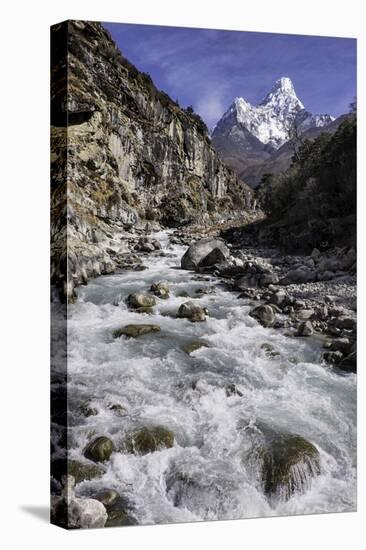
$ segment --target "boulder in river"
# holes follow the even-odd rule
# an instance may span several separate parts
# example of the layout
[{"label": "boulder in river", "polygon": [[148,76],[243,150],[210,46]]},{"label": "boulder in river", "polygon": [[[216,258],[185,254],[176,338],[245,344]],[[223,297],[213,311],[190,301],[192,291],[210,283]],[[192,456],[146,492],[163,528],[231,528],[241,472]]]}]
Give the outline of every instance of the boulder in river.
[{"label": "boulder in river", "polygon": [[256,307],[250,311],[249,315],[257,320],[261,325],[265,327],[269,327],[273,325],[275,321],[275,314],[273,308],[268,304],[266,305],[261,305]]},{"label": "boulder in river", "polygon": [[178,317],[185,318],[189,319],[190,321],[195,322],[206,321],[207,309],[191,301],[187,302],[183,303],[180,307],[178,311]]},{"label": "boulder in river", "polygon": [[144,307],[144,308],[148,307],[152,307],[157,304],[156,303],[156,299],[154,297],[147,294],[141,293],[134,293],[129,295],[127,301],[129,306],[133,308],[139,308]]},{"label": "boulder in river", "polygon": [[125,447],[129,453],[144,455],[164,448],[171,448],[174,444],[174,433],[165,427],[159,426],[155,426],[153,427],[143,427],[129,434],[125,441]]},{"label": "boulder in river", "polygon": [[198,241],[190,246],[181,259],[181,269],[194,270],[205,267],[212,267],[215,265],[225,262],[230,256],[230,251],[223,241],[219,239],[206,238]]},{"label": "boulder in river", "polygon": [[95,462],[103,462],[109,460],[110,457],[114,449],[113,442],[109,438],[104,436],[100,436],[90,442],[87,446],[84,451],[84,456],[89,459]]},{"label": "boulder in river", "polygon": [[294,492],[298,492],[302,493],[309,488],[313,477],[320,474],[320,458],[319,453],[314,445],[299,435],[278,435],[267,441],[263,454],[263,461],[262,476],[264,488],[264,492],[269,496],[276,496],[283,500],[288,500]]},{"label": "boulder in river", "polygon": [[202,340],[194,340],[184,345],[182,349],[188,354],[190,354],[199,349],[203,347],[209,347],[209,345],[206,341]]},{"label": "boulder in river", "polygon": [[124,335],[124,336],[132,338],[136,338],[140,336],[154,332],[157,332],[161,330],[159,325],[151,324],[129,324],[117,329],[113,333],[113,338],[119,338]]},{"label": "boulder in river", "polygon": [[99,501],[107,508],[115,504],[119,498],[119,496],[120,496],[118,492],[112,489],[103,489],[94,497]]},{"label": "boulder in river", "polygon": [[280,353],[275,349],[273,345],[267,342],[264,342],[261,346],[261,348],[264,352],[266,356],[272,359],[273,359],[276,357],[280,356]]},{"label": "boulder in river", "polygon": [[351,372],[356,373],[357,371],[357,352],[355,351],[348,355],[338,363],[337,367],[346,372]]},{"label": "boulder in river", "polygon": [[105,474],[105,470],[98,464],[87,462],[83,462],[76,460],[68,460],[65,458],[58,458],[56,459],[52,459],[51,470],[52,476],[59,481],[61,480],[62,476],[66,474],[71,475],[74,477],[76,484],[86,480],[90,480],[100,478]]},{"label": "boulder in river", "polygon": [[163,298],[167,298],[169,297],[169,293],[170,291],[168,283],[165,281],[158,281],[160,282],[156,282],[152,283],[150,290],[157,296]]},{"label": "boulder in river", "polygon": [[296,336],[301,336],[306,337],[311,336],[314,332],[313,326],[311,322],[312,321],[307,320],[309,321],[305,321],[300,324],[296,333]]},{"label": "boulder in river", "polygon": [[136,525],[137,523],[136,519],[130,515],[128,508],[128,502],[116,491],[112,489],[103,489],[93,497],[105,506],[108,516],[105,527],[121,526]]},{"label": "boulder in river", "polygon": [[94,416],[98,415],[98,410],[88,401],[81,404],[80,409],[81,414],[86,417]]}]

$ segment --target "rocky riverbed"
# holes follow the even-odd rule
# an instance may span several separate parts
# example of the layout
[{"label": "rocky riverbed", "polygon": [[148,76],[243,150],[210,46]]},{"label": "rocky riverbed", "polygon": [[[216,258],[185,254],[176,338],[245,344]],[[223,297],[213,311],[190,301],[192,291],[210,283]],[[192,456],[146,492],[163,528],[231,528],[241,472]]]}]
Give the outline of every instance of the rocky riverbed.
[{"label": "rocky riverbed", "polygon": [[[77,300],[68,308],[68,465],[69,481],[60,478],[65,466],[65,443],[53,429],[54,515],[62,514],[65,499],[71,498],[78,513],[67,521],[74,527],[125,525],[345,511],[355,510],[356,474],[356,311],[353,249],[325,255],[315,251],[309,256],[284,256],[275,249],[256,248],[227,235],[226,240],[198,231],[188,233],[176,230],[130,235],[129,251],[116,257],[117,272],[96,278],[77,288]],[[71,483],[71,497],[62,496],[62,483]]]}]

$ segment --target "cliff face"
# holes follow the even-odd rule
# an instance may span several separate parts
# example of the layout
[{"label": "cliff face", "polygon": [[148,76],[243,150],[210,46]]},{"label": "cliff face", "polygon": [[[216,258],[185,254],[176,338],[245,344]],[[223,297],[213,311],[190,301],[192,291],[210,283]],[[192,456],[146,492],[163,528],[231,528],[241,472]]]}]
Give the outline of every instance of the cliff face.
[{"label": "cliff face", "polygon": [[[90,276],[114,270],[113,254],[124,253],[129,242],[122,240],[126,230],[147,220],[169,226],[216,223],[250,209],[252,198],[251,190],[233,174],[220,160],[209,139],[205,125],[197,115],[182,109],[165,94],[157,90],[149,76],[140,72],[125,59],[113,42],[108,32],[98,23],[74,21],[57,25],[52,29],[53,45],[51,89],[52,119],[52,187],[54,278],[65,278],[61,268],[68,257],[69,281],[79,284]],[[62,245],[60,239],[65,232],[64,223],[67,218],[67,251],[60,252]],[[66,40],[67,50],[61,43]]]}]

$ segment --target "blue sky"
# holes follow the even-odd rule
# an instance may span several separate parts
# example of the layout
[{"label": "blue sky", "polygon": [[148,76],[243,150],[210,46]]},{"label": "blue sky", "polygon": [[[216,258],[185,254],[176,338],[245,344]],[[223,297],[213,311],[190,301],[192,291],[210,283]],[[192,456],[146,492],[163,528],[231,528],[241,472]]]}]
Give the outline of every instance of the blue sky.
[{"label": "blue sky", "polygon": [[122,52],[139,70],[150,73],[154,83],[185,107],[191,105],[203,118],[209,127],[213,126],[230,105],[234,98],[240,96],[254,104],[260,102],[280,76],[289,76],[293,82],[297,95],[307,109],[314,113],[327,113],[336,116],[348,111],[348,105],[356,94],[356,40],[345,38],[322,37],[184,28],[114,23],[104,23]]}]

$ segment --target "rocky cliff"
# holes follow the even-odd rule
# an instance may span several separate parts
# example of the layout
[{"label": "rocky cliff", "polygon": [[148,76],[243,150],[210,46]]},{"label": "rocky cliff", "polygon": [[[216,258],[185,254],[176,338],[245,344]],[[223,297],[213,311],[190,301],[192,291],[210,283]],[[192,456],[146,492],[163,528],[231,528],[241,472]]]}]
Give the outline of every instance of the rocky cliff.
[{"label": "rocky cliff", "polygon": [[146,220],[155,225],[176,226],[188,224],[206,225],[220,222],[236,215],[242,215],[251,208],[252,195],[250,190],[234,173],[221,162],[209,139],[206,127],[198,115],[184,109],[155,87],[149,75],[139,72],[120,52],[105,29],[98,23],[71,21],[52,27],[51,94],[51,145],[52,275],[54,282],[63,284],[65,293],[72,299],[74,286],[87,281],[88,277],[112,271],[116,268],[116,258],[128,250],[131,228],[146,226]]}]

